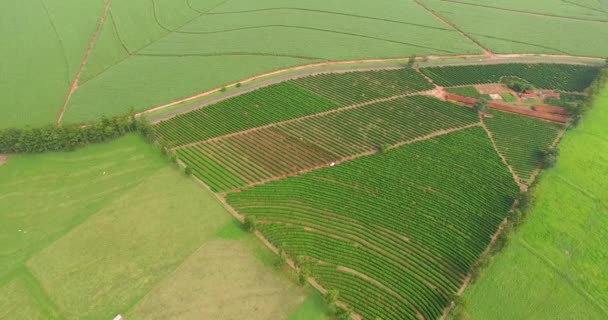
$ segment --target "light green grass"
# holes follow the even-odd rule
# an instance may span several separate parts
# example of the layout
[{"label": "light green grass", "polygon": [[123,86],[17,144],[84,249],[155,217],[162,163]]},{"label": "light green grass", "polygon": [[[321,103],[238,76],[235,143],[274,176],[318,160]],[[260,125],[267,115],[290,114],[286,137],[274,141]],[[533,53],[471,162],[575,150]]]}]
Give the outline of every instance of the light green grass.
[{"label": "light green grass", "polygon": [[92,146],[75,152],[12,156],[8,163],[0,167],[0,260],[0,280],[31,256],[75,227],[97,211],[107,206],[125,192],[165,166],[167,162],[160,156],[159,152],[136,136],[127,136],[111,143]]},{"label": "light green grass", "polygon": [[[110,319],[119,314],[139,315],[143,318],[199,317],[200,312],[190,313],[197,306],[212,314],[211,319],[234,319],[257,312],[259,319],[284,319],[304,301],[308,293],[298,288],[287,276],[272,269],[276,257],[252,236],[243,231],[238,223],[232,220],[215,196],[168,163],[156,148],[133,134],[110,143],[92,146],[74,152],[11,156],[9,162],[0,166],[0,319]],[[199,291],[194,284],[204,285],[205,290]],[[203,249],[216,246],[211,252]],[[162,306],[162,312],[157,311],[156,306]]]},{"label": "light green grass", "polygon": [[143,296],[158,281],[171,272],[206,240],[211,237],[229,220],[229,216],[209,192],[203,190],[192,181],[188,181],[173,168],[166,168],[151,176],[124,194],[66,235],[29,260],[27,265],[60,307],[67,318],[80,318],[85,317],[108,318],[125,311],[132,304]]},{"label": "light green grass", "polygon": [[309,296],[304,303],[289,316],[288,320],[326,320],[330,319],[327,313],[326,301],[317,291]]},{"label": "light green grass", "polygon": [[[236,241],[232,240],[213,240],[206,243],[155,288],[131,311],[125,315],[130,319],[240,319],[244,318],[256,320],[275,319],[284,319],[306,299],[307,291],[285,278],[271,267],[262,265],[251,251],[246,242],[258,240],[250,236],[249,240]],[[306,304],[302,308],[310,308]],[[315,315],[314,309],[310,315]]]},{"label": "light green grass", "polygon": [[604,57],[608,55],[608,42],[597,40],[608,38],[608,23],[558,18],[504,11],[433,0],[424,0],[428,5],[455,24],[465,32],[495,53],[541,53],[579,55],[585,56]]},{"label": "light green grass", "polygon": [[506,102],[513,102],[517,101],[517,99],[513,94],[509,93],[503,93],[505,94],[501,94],[502,99]]},{"label": "light green grass", "polygon": [[595,103],[594,107],[585,117],[582,125],[567,134],[560,146],[561,156],[557,166],[543,174],[535,193],[536,203],[528,214],[528,219],[502,254],[498,256],[475,284],[470,287],[465,296],[467,307],[468,319],[507,319],[511,320],[538,319],[608,319],[608,279],[605,263],[608,258],[608,237],[605,232],[608,228],[608,185],[605,178],[608,174],[608,142],[605,137],[608,123],[608,88],[605,88],[602,95]]}]

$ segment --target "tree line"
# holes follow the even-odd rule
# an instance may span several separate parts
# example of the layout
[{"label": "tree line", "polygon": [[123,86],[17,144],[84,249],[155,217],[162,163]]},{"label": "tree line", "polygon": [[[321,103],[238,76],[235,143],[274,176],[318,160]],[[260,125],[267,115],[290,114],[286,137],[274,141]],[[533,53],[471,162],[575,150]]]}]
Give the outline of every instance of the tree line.
[{"label": "tree line", "polygon": [[52,151],[71,151],[91,144],[105,142],[119,137],[131,132],[139,132],[151,141],[154,141],[154,132],[152,126],[143,118],[136,118],[133,113],[130,113],[112,117],[102,117],[99,121],[87,124],[54,125],[32,128],[28,127],[24,128],[14,128],[0,129],[0,153],[4,154],[23,153],[40,153]]}]

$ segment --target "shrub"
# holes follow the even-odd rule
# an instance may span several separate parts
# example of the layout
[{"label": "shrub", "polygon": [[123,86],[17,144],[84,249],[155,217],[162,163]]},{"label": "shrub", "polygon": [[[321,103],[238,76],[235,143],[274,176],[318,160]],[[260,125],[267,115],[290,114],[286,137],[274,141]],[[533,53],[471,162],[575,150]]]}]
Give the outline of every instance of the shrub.
[{"label": "shrub", "polygon": [[193,172],[192,168],[190,166],[186,166],[184,169],[184,173],[188,176],[191,176]]},{"label": "shrub", "polygon": [[220,92],[226,92],[227,90],[227,88],[226,87],[222,87],[220,90]]},{"label": "shrub", "polygon": [[254,232],[256,229],[256,222],[255,217],[251,216],[246,216],[244,221],[243,223],[243,227],[246,231],[250,232]]},{"label": "shrub", "polygon": [[551,147],[543,152],[543,157],[542,159],[543,167],[547,169],[553,167],[557,163],[559,156],[559,149],[554,147]]},{"label": "shrub", "polygon": [[478,100],[474,105],[474,109],[478,112],[485,112],[487,109],[488,98],[482,97],[478,99]]},{"label": "shrub", "polygon": [[242,85],[240,82],[236,84],[236,88],[240,88]]}]

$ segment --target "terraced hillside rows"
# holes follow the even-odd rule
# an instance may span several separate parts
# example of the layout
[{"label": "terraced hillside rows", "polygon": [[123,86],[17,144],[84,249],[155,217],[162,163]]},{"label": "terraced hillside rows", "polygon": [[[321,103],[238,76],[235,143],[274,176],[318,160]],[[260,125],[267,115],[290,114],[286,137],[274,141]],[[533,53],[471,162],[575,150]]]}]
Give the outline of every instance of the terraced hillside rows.
[{"label": "terraced hillside rows", "polygon": [[245,95],[238,96],[198,110],[174,117],[168,121],[164,121],[156,126],[158,133],[167,146],[177,146],[228,134],[234,132],[307,115],[337,108],[339,105],[288,83],[281,83],[272,86],[260,89]]},{"label": "terraced hillside rows", "polygon": [[272,127],[209,141],[177,150],[177,155],[184,163],[192,168],[194,174],[217,191],[227,191],[253,183],[258,183],[271,178],[284,177],[306,169],[328,165],[332,162],[377,152],[380,147],[400,144],[433,134],[443,134],[445,130],[451,130],[476,124],[479,120],[477,114],[466,108],[425,96],[410,96],[384,102],[375,103],[338,112],[276,125]]},{"label": "terraced hillside rows", "polygon": [[[331,110],[340,107],[368,101],[427,90],[434,87],[421,75],[412,69],[399,69],[320,75],[307,77],[262,88],[250,93],[225,100],[216,104],[163,121],[156,126],[161,139],[170,147],[174,147],[268,124]],[[310,91],[318,88],[325,88],[318,91]]]},{"label": "terraced hillside rows", "polygon": [[492,133],[498,149],[505,157],[524,183],[530,178],[534,171],[540,167],[542,159],[543,152],[548,149],[557,137],[560,130],[564,130],[563,126],[550,122],[532,118],[520,116],[508,113],[492,110],[492,117],[485,119],[486,124]]},{"label": "terraced hillside rows", "polygon": [[549,64],[497,64],[495,65],[471,66],[453,66],[422,68],[421,71],[431,78],[439,85],[444,86],[456,86],[487,83],[498,83],[503,77],[514,76],[525,79],[538,88],[568,91],[582,91],[588,87],[597,76],[600,69],[596,67],[577,65]]},{"label": "terraced hillside rows", "polygon": [[434,86],[430,83],[419,73],[412,69],[408,69],[385,70],[370,72],[358,72],[322,74],[293,80],[291,82],[336,102],[342,105],[354,104],[398,95],[434,89]]},{"label": "terraced hillside rows", "polygon": [[341,299],[367,319],[437,319],[463,282],[470,268],[480,256],[515,199],[519,189],[493,148],[492,143],[482,128],[476,127],[399,148],[386,153],[362,158],[337,166],[251,188],[241,192],[228,194],[227,201],[242,214],[255,217],[258,228],[271,242],[312,272],[311,276],[328,289],[339,289]]}]

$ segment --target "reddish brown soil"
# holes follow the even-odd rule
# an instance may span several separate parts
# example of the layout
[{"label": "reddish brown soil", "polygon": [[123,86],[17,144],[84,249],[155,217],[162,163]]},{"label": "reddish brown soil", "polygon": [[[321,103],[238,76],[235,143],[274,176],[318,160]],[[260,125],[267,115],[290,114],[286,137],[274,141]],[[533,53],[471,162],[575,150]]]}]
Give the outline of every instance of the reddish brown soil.
[{"label": "reddish brown soil", "polygon": [[8,156],[1,154],[0,155],[0,166],[7,162],[8,160]]},{"label": "reddish brown soil", "polygon": [[67,95],[57,120],[57,124],[61,124],[64,115],[68,104],[73,94],[77,89],[80,78],[86,64],[87,64],[88,60],[97,40],[102,27],[105,23],[110,6],[112,0],[107,0],[104,10],[100,18],[96,28],[88,44],[88,47],[78,69],[75,77],[70,87]]}]

